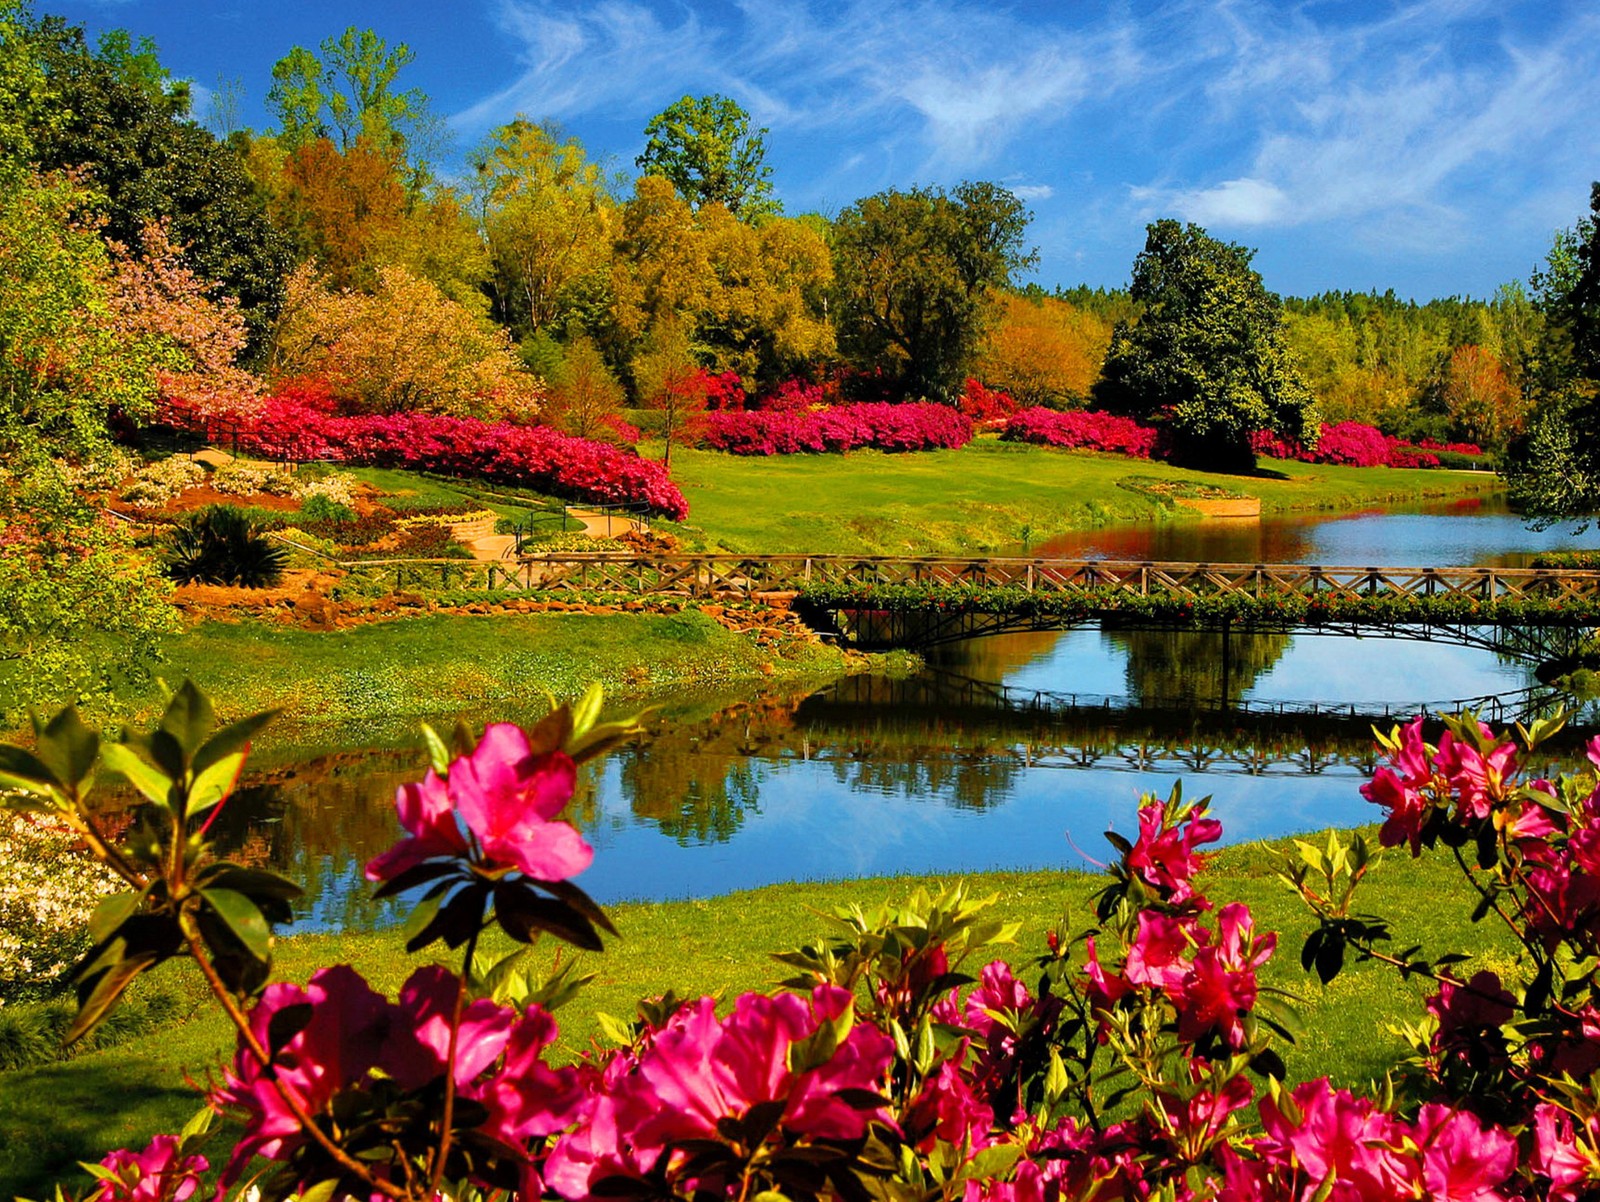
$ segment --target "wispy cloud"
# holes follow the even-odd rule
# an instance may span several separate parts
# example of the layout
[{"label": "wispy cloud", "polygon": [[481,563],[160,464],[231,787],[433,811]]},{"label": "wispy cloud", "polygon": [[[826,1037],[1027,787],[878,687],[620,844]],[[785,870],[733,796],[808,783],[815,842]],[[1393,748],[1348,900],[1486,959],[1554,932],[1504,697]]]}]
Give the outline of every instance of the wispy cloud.
[{"label": "wispy cloud", "polygon": [[742,0],[732,21],[703,22],[691,8],[653,6],[638,0],[614,0],[595,6],[541,0],[497,0],[500,26],[521,45],[522,75],[455,117],[456,125],[469,133],[518,113],[572,117],[608,113],[648,114],[686,92],[724,91],[744,103],[760,123],[776,130],[810,133],[875,131],[898,144],[916,141],[925,160],[956,169],[990,162],[1023,134],[1064,124],[1089,91],[1138,68],[1116,26],[1036,28],[1006,13],[976,10],[963,0],[848,0],[844,4]]}]

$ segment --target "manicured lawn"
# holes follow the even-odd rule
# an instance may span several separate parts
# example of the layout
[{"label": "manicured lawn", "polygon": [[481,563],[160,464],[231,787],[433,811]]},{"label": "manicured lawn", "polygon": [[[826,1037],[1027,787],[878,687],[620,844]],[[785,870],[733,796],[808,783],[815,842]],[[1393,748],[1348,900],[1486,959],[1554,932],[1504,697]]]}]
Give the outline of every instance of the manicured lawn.
[{"label": "manicured lawn", "polygon": [[[913,879],[788,884],[704,901],[616,907],[612,914],[624,937],[585,962],[599,979],[558,1016],[563,1029],[556,1057],[574,1056],[595,1034],[594,1011],[630,1017],[635,999],[671,988],[692,995],[768,988],[783,972],[769,955],[827,932],[816,912],[857,901],[868,907],[938,881]],[[142,1144],[152,1133],[178,1128],[196,1109],[196,1096],[181,1085],[185,1074],[203,1082],[231,1041],[228,1031],[207,1008],[193,1018],[148,1037],[58,1064],[0,1074],[0,1196],[46,1197],[56,1176],[118,1144]],[[1214,900],[1245,899],[1256,912],[1258,929],[1282,930],[1283,943],[1263,982],[1296,991],[1307,1028],[1298,1046],[1285,1051],[1291,1075],[1299,1079],[1327,1074],[1343,1084],[1362,1085],[1384,1073],[1403,1052],[1388,1026],[1420,1013],[1421,982],[1402,983],[1374,965],[1354,967],[1325,990],[1299,968],[1299,945],[1309,923],[1294,896],[1272,875],[1273,855],[1257,844],[1227,850],[1204,881]],[[1493,927],[1468,923],[1471,902],[1441,861],[1414,862],[1392,853],[1371,879],[1366,908],[1393,918],[1398,941],[1422,943],[1430,954],[1459,949],[1504,972],[1511,962]],[[1038,951],[1046,928],[1080,929],[1091,917],[1087,899],[1102,882],[1097,876],[1040,872],[989,874],[969,879],[975,892],[998,894],[997,913],[1023,922],[1023,939],[1005,957],[1021,967]],[[320,964],[353,963],[380,988],[392,991],[427,956],[406,958],[391,935],[298,938],[280,945],[277,968],[288,979],[302,980]],[[182,978],[190,969],[169,965],[161,971]]]},{"label": "manicured lawn", "polygon": [[1358,508],[1494,491],[1499,480],[1490,474],[1407,469],[1338,467],[1263,460],[1263,471],[1283,475],[1239,476],[1199,473],[1162,463],[980,439],[959,450],[897,455],[868,451],[839,455],[740,457],[705,451],[674,449],[673,476],[690,503],[690,516],[682,532],[694,544],[740,552],[886,553],[961,553],[1019,549],[1026,527],[1032,544],[1067,531],[1126,522],[1178,519],[1147,495],[1117,486],[1125,478],[1201,481],[1261,498],[1264,512]]}]

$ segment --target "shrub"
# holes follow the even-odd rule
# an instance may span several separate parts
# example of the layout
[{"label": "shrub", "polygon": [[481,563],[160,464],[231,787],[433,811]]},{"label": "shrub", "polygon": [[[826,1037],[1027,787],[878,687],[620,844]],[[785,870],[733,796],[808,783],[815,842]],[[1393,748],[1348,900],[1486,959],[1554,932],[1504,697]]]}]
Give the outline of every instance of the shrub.
[{"label": "shrub", "polygon": [[205,469],[199,464],[185,457],[174,455],[140,469],[136,474],[134,482],[122,492],[122,499],[143,507],[156,507],[174,499],[187,489],[204,483],[207,477]]},{"label": "shrub", "polygon": [[959,406],[962,413],[975,423],[987,427],[999,427],[1018,410],[1019,406],[1010,394],[1002,390],[988,388],[980,380],[968,377]]},{"label": "shrub", "polygon": [[703,442],[714,449],[740,455],[763,455],[830,452],[838,453],[864,448],[901,452],[959,448],[972,438],[972,424],[964,415],[946,406],[925,402],[909,404],[863,403],[834,406],[818,410],[785,409],[711,414],[704,419]]},{"label": "shrub", "polygon": [[327,495],[318,493],[307,496],[301,505],[301,514],[304,520],[311,522],[349,522],[355,520],[357,516],[356,511],[348,505],[337,502]]},{"label": "shrub", "polygon": [[1100,412],[1072,411],[1061,412],[1037,406],[1020,410],[1008,420],[1002,434],[1005,440],[1068,448],[1083,448],[1147,459],[1153,457],[1158,442],[1156,429],[1132,418]]},{"label": "shrub", "polygon": [[234,585],[253,588],[270,587],[278,582],[287,561],[287,550],[267,537],[246,515],[229,506],[215,505],[192,514],[174,530],[172,547],[165,564],[167,575],[180,584]]},{"label": "shrub", "polygon": [[64,991],[63,973],[92,945],[86,931],[88,919],[101,898],[118,888],[117,876],[87,853],[70,828],[40,816],[0,811],[0,1006],[54,995]]},{"label": "shrub", "polygon": [[351,474],[338,472],[331,472],[325,475],[308,478],[298,474],[295,478],[294,494],[304,500],[316,497],[321,497],[345,507],[353,506],[359,481]]},{"label": "shrub", "polygon": [[415,413],[339,417],[287,395],[266,398],[247,426],[237,431],[240,445],[257,454],[292,461],[328,460],[348,464],[430,471],[459,478],[479,477],[575,500],[596,503],[643,504],[653,512],[679,521],[688,516],[687,503],[662,466],[615,446],[565,435],[546,427]]},{"label": "shrub", "polygon": [[209,482],[212,488],[224,494],[244,496],[259,494],[290,496],[294,491],[294,479],[287,473],[271,466],[236,462],[221,465],[212,472]]}]

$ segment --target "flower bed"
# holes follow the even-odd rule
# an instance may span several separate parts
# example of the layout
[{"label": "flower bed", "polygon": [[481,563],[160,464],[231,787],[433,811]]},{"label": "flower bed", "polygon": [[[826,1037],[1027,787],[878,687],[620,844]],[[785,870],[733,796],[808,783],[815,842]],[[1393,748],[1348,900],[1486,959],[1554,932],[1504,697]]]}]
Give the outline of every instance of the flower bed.
[{"label": "flower bed", "polygon": [[[267,398],[253,417],[236,432],[239,447],[254,453],[291,461],[330,460],[356,465],[425,470],[456,477],[478,477],[590,503],[644,504],[653,512],[678,521],[688,516],[687,502],[660,465],[608,444],[562,434],[550,428],[468,418],[416,414],[337,416],[312,399],[293,394]],[[205,418],[172,407],[167,421],[209,435],[235,432],[212,430]]]},{"label": "flower bed", "polygon": [[840,453],[867,447],[894,453],[963,447],[972,437],[972,422],[955,409],[927,402],[904,404],[868,403],[841,405],[816,410],[768,409],[750,412],[721,412],[708,414],[703,421],[703,441],[713,449],[739,455],[774,455],[804,453]]}]

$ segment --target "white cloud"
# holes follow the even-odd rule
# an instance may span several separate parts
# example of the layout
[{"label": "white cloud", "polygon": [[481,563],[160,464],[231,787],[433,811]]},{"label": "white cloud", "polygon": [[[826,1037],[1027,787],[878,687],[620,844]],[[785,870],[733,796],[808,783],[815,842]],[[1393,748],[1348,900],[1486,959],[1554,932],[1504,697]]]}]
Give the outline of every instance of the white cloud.
[{"label": "white cloud", "polygon": [[1050,185],[1044,184],[1036,185],[1007,185],[1008,190],[1017,198],[1024,201],[1039,201],[1051,199],[1055,194],[1055,189]]},{"label": "white cloud", "polygon": [[1208,189],[1176,195],[1170,199],[1173,208],[1183,218],[1201,225],[1236,226],[1251,226],[1277,223],[1290,214],[1290,198],[1279,188],[1269,182],[1257,179],[1241,178],[1225,181]]}]

